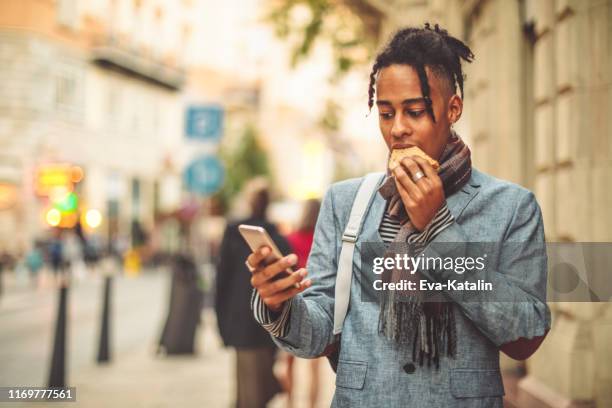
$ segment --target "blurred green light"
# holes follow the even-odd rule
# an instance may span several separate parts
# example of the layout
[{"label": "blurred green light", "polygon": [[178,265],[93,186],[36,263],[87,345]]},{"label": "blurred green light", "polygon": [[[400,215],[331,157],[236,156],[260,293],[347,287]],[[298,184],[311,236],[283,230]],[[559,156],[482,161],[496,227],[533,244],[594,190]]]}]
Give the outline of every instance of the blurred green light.
[{"label": "blurred green light", "polygon": [[67,194],[63,199],[54,203],[54,208],[55,208],[64,213],[77,211],[78,203],[78,197],[74,192],[70,192],[72,193]]}]

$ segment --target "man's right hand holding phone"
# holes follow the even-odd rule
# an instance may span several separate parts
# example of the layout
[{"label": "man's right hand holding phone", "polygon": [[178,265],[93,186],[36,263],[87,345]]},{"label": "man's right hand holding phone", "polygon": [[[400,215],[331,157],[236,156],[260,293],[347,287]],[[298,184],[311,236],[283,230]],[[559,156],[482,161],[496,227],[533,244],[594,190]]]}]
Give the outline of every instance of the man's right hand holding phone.
[{"label": "man's right hand holding phone", "polygon": [[252,268],[251,284],[257,291],[262,300],[270,310],[277,312],[282,309],[286,301],[312,285],[312,281],[304,278],[307,276],[307,270],[303,268],[296,271],[291,274],[287,274],[286,269],[291,267],[297,263],[297,256],[293,253],[267,265],[264,264],[264,259],[271,253],[271,249],[266,246],[262,246],[255,252],[250,254],[247,259],[247,262]]}]

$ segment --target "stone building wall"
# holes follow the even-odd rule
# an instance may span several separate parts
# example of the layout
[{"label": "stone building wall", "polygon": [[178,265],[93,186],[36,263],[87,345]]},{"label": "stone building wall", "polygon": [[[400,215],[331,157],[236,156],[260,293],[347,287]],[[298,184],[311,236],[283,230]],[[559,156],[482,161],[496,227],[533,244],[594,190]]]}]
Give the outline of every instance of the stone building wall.
[{"label": "stone building wall", "polygon": [[[547,241],[590,242],[612,242],[612,103],[611,83],[612,67],[612,0],[524,0],[520,1],[498,0],[415,1],[397,0],[388,2],[369,1],[385,14],[381,42],[397,28],[429,21],[440,23],[454,35],[468,42],[476,56],[474,63],[466,67],[467,78],[464,116],[457,128],[471,147],[475,166],[492,175],[524,185],[535,193],[543,213]],[[608,302],[551,304],[553,327],[543,345],[527,362],[528,375],[519,384],[523,392],[551,406],[612,406],[612,309]]]}]

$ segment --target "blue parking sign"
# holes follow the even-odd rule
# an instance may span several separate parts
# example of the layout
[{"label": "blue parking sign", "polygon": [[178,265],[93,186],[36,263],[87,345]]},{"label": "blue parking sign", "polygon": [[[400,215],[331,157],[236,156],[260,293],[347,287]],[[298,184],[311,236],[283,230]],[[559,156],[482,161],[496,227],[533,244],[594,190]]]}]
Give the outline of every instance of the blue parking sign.
[{"label": "blue parking sign", "polygon": [[222,185],[224,177],[224,170],[220,161],[215,156],[206,155],[195,160],[190,163],[185,170],[183,177],[188,191],[196,193],[205,196],[211,195],[220,189]]},{"label": "blue parking sign", "polygon": [[208,141],[218,141],[222,135],[223,125],[223,108],[217,105],[195,105],[187,107],[186,118],[186,132],[187,138]]}]

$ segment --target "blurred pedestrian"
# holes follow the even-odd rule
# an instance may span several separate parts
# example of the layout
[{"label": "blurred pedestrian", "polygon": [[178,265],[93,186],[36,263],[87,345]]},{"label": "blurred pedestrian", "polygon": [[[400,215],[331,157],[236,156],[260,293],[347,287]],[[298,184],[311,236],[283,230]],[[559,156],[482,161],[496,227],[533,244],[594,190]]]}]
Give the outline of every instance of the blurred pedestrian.
[{"label": "blurred pedestrian", "polygon": [[25,262],[27,268],[30,274],[30,278],[32,285],[35,285],[37,280],[38,274],[40,270],[43,266],[43,257],[42,253],[40,249],[40,242],[36,241],[26,255]]},{"label": "blurred pedestrian", "polygon": [[263,180],[254,180],[247,186],[248,198],[251,214],[248,218],[227,225],[221,244],[217,268],[215,305],[219,330],[225,346],[234,347],[236,351],[236,408],[263,408],[282,389],[273,372],[273,368],[277,349],[267,332],[255,321],[250,305],[252,290],[250,282],[251,276],[243,261],[251,252],[238,230],[238,224],[246,224],[260,226],[266,229],[282,253],[289,253],[289,246],[286,240],[278,233],[277,228],[266,219],[266,213],[270,199],[269,187]]},{"label": "blurred pedestrian", "polygon": [[53,232],[53,236],[50,242],[49,247],[49,257],[52,269],[55,276],[57,277],[64,268],[64,247],[62,234],[60,229],[55,229]]},{"label": "blurred pedestrian", "polygon": [[84,260],[84,248],[81,240],[75,232],[68,230],[64,233],[63,246],[63,257],[66,269],[66,270],[70,272],[70,275],[76,278],[80,281],[85,278],[86,270]]},{"label": "blurred pedestrian", "polygon": [[90,270],[94,270],[98,264],[100,260],[101,250],[102,244],[101,244],[99,235],[92,235],[84,241],[83,254],[85,263]]},{"label": "blurred pedestrian", "polygon": [[[320,201],[317,199],[309,199],[304,203],[304,207],[301,218],[296,231],[288,235],[287,238],[293,253],[298,257],[296,268],[305,268],[307,263],[308,256],[312,246],[315,227],[320,208]],[[311,375],[311,380],[309,392],[309,407],[315,407],[319,396],[320,366],[321,359],[312,359],[308,361]],[[287,368],[286,379],[290,405],[292,405],[293,389],[293,368],[295,357],[291,354],[287,354]]]},{"label": "blurred pedestrian", "polygon": [[2,295],[3,291],[3,271],[8,270],[12,269],[14,263],[12,258],[10,254],[8,252],[4,251],[0,254],[0,295]]}]

